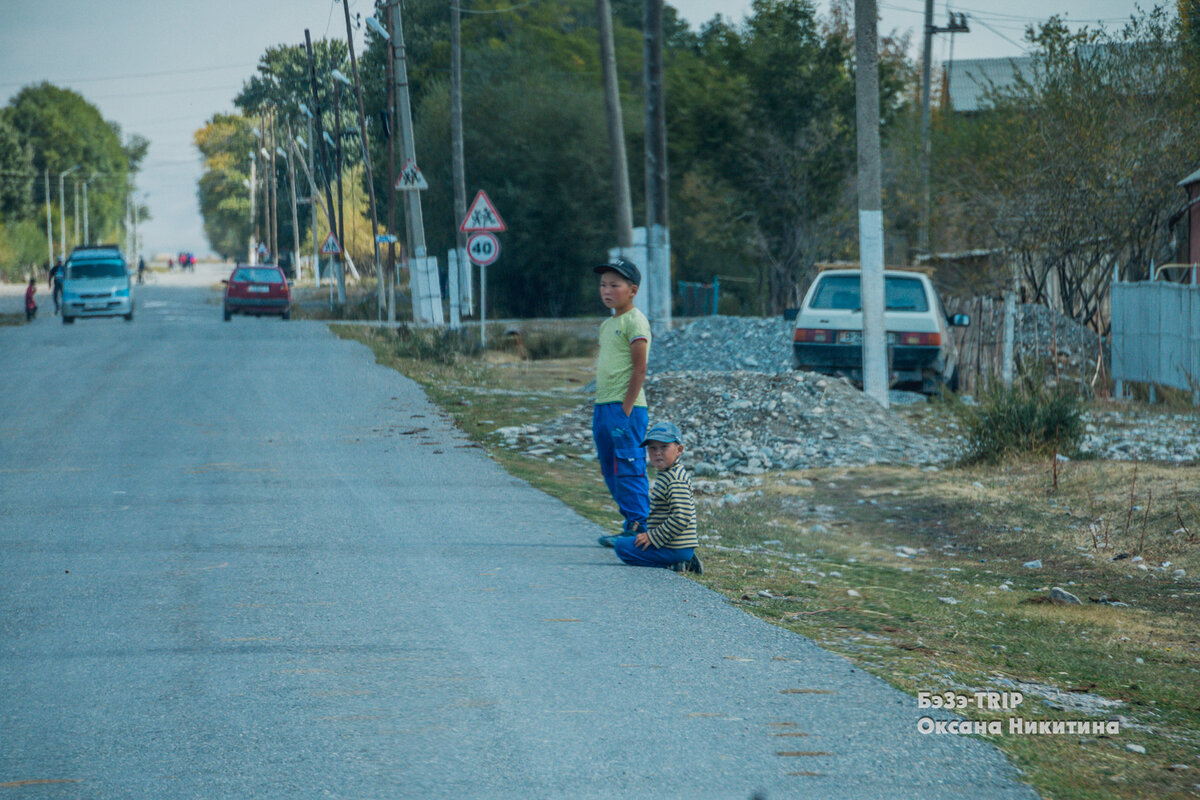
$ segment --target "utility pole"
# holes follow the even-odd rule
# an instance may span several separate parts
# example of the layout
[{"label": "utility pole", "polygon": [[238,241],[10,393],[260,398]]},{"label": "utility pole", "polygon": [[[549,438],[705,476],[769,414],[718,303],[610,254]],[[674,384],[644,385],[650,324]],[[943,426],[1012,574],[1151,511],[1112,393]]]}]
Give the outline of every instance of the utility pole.
[{"label": "utility pole", "polygon": [[73,246],[79,246],[79,233],[79,180],[73,180],[73,193],[74,197],[73,204],[73,223],[74,227],[73,242]]},{"label": "utility pole", "polygon": [[[406,56],[399,0],[391,0],[389,7],[390,27],[393,39],[395,81],[394,86],[396,106],[400,115],[400,132],[404,159],[416,162],[416,158],[406,64]],[[420,269],[427,255],[420,195],[420,191],[405,191],[404,196],[409,242],[410,263]],[[417,282],[410,279],[410,292],[413,301],[414,321],[419,322],[421,318],[417,288]],[[414,262],[410,259],[421,259],[421,262]]]},{"label": "utility pole", "polygon": [[888,372],[884,318],[884,249],[882,216],[876,0],[855,0],[856,83],[861,302],[863,325],[862,363],[864,392],[884,407],[888,407]]},{"label": "utility pole", "polygon": [[917,252],[926,255],[930,254],[931,194],[930,184],[931,156],[930,128],[931,124],[931,86],[932,38],[934,34],[947,32],[951,33],[970,32],[966,22],[965,14],[950,13],[949,25],[942,29],[933,24],[933,0],[925,0],[924,36],[923,43],[923,71],[921,97],[922,106],[921,125],[921,158],[922,204]]},{"label": "utility pole", "polygon": [[250,158],[249,199],[250,203],[250,231],[247,263],[253,265],[257,263],[256,245],[257,241],[257,221],[255,203],[257,191],[256,184],[256,172],[257,154],[251,151]]},{"label": "utility pole", "polygon": [[649,320],[654,337],[666,333],[671,326],[670,268],[667,248],[668,224],[668,181],[665,112],[665,86],[663,76],[663,51],[662,34],[663,0],[644,0],[644,68],[646,97],[645,102],[645,166],[647,221],[647,263]]},{"label": "utility pole", "polygon": [[268,245],[272,258],[275,264],[279,263],[278,222],[278,189],[275,144],[275,127],[274,113],[273,109],[267,112],[266,118],[267,126],[264,131],[264,136],[268,141],[267,147],[268,151],[270,176],[269,185],[270,204],[268,209],[270,218],[269,237],[270,241]]},{"label": "utility pole", "polygon": [[67,254],[67,206],[64,191],[62,191],[62,180],[79,168],[79,163],[75,166],[60,173],[59,174],[59,252],[65,259]]},{"label": "utility pole", "polygon": [[289,179],[293,241],[293,248],[291,260],[293,273],[295,280],[299,281],[301,277],[300,266],[300,245],[298,215],[298,205],[296,185],[296,175],[292,153],[292,147],[294,141],[289,121],[286,125],[286,133],[289,143],[289,147],[284,154],[286,159]]},{"label": "utility pole", "polygon": [[[616,219],[617,244],[623,255],[628,255],[632,244],[632,214],[623,122],[617,74],[610,5],[609,0],[596,0],[605,104],[608,128]],[[465,217],[465,207],[460,213]]]},{"label": "utility pole", "polygon": [[89,229],[89,216],[88,193],[88,180],[83,180],[84,223],[84,232],[83,243],[86,247],[90,242]]},{"label": "utility pole", "polygon": [[[309,184],[310,225],[313,248],[313,256],[312,267],[315,286],[320,289],[321,284],[317,225],[316,204],[318,200],[319,194],[315,179],[315,155],[316,143],[313,136],[313,114],[307,107],[302,105],[307,117],[308,153],[308,162],[301,160],[302,166],[306,166],[306,171]],[[296,139],[292,140],[292,146],[296,146]]]},{"label": "utility pole", "polygon": [[375,193],[370,155],[367,143],[366,122],[361,86],[354,49],[348,0],[343,1],[348,46],[359,116],[359,130],[365,170],[372,227],[371,232],[377,281],[377,317],[382,320],[383,307],[386,303],[384,292],[384,279],[379,252],[379,244],[376,236],[378,229],[377,211],[375,205]]},{"label": "utility pole", "polygon": [[50,198],[50,191],[49,172],[48,167],[44,169],[44,187],[46,215],[46,226],[48,249],[48,269],[53,268],[54,260],[51,207]]},{"label": "utility pole", "polygon": [[[395,187],[396,171],[396,150],[397,142],[394,134],[397,124],[395,93],[389,90],[395,83],[395,65],[394,42],[390,28],[390,19],[385,18],[384,23],[387,27],[387,80],[386,129],[388,149],[387,213],[387,231],[393,235],[396,229],[396,191]],[[390,325],[395,323],[396,308],[395,293],[397,278],[396,243],[394,234],[388,244],[388,281],[389,291],[388,306],[389,312],[388,321]]]},{"label": "utility pole", "polygon": [[[322,128],[321,113],[318,95],[314,60],[309,29],[305,29],[305,43],[310,75],[310,86],[312,98],[312,119],[315,126],[315,136],[310,127],[310,154],[315,158],[315,148],[321,147],[322,156],[324,152],[324,132]],[[323,185],[326,202],[326,209],[331,231],[337,230],[337,220],[334,215],[334,206],[327,174]],[[344,303],[344,283],[339,282],[339,290]],[[321,164],[327,164],[329,159],[322,157]],[[314,244],[314,257],[319,256]],[[319,261],[314,266],[319,272]],[[319,276],[317,280],[319,286]]]},{"label": "utility pole", "polygon": [[[461,4],[467,0],[450,0],[451,22],[451,118],[452,140],[452,167],[454,187],[454,228],[456,232],[456,261],[448,267],[460,275],[465,271],[468,282],[472,277],[466,249],[467,234],[459,228],[466,215],[466,200],[463,119],[462,102],[461,27]],[[452,327],[461,321],[461,301],[464,291],[457,280],[450,283],[454,295],[450,299]]]}]

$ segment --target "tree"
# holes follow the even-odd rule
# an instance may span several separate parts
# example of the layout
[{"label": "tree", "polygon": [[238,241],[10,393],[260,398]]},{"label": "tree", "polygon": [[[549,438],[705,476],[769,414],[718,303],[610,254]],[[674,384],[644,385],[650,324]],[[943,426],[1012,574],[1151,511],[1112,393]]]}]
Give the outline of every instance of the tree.
[{"label": "tree", "polygon": [[[131,156],[144,157],[145,148],[136,146],[128,152],[122,143],[120,127],[115,123],[104,120],[98,109],[74,91],[43,83],[24,88],[12,99],[5,113],[7,120],[32,153],[32,164],[36,173],[48,168],[52,175],[79,164],[78,179],[89,178],[89,224],[95,240],[119,241],[131,186]],[[69,218],[74,209],[67,208]]]},{"label": "tree", "polygon": [[1179,24],[1159,9],[1135,18],[1118,33],[1083,30],[1072,35],[1057,17],[1028,34],[1037,48],[1032,75],[991,94],[994,108],[979,120],[963,122],[974,127],[970,142],[975,158],[958,160],[955,167],[961,177],[959,189],[970,214],[989,221],[995,240],[1019,266],[1033,302],[1056,306],[1075,319],[1106,331],[1105,303],[1114,268],[1123,279],[1147,278],[1150,263],[1170,260],[1168,219],[1183,203],[1176,181],[1195,168],[1193,95],[1189,75],[1182,58]]},{"label": "tree", "polygon": [[224,258],[232,260],[246,257],[251,236],[249,170],[250,154],[256,146],[249,119],[239,115],[216,114],[194,136],[194,143],[202,156],[204,168],[197,191],[199,205],[206,235],[213,250]]},{"label": "tree", "polygon": [[7,120],[5,115],[0,114],[0,220],[23,219],[30,215],[31,207],[31,192],[35,173],[32,164],[31,149],[19,136],[17,132]]}]

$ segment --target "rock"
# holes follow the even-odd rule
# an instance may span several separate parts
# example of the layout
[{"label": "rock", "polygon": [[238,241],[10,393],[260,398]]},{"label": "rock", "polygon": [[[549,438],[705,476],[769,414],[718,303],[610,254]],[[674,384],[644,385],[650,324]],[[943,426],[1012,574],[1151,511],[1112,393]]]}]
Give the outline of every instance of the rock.
[{"label": "rock", "polygon": [[939,601],[949,605],[957,605],[960,601],[953,597],[942,597],[938,597]]},{"label": "rock", "polygon": [[1144,561],[1143,557],[1139,555],[1140,556],[1135,556],[1131,559],[1131,563],[1141,563]]},{"label": "rock", "polygon": [[851,597],[861,597],[861,594],[857,591],[853,589],[847,590],[847,595]]},{"label": "rock", "polygon": [[1136,744],[1131,743],[1126,745],[1126,749],[1127,751],[1139,754],[1146,754],[1147,750],[1143,746]]},{"label": "rock", "polygon": [[719,470],[715,465],[704,461],[696,463],[691,470],[694,475],[699,476],[713,476],[719,474]]},{"label": "rock", "polygon": [[1055,586],[1051,589],[1049,595],[1050,601],[1055,604],[1062,605],[1082,605],[1080,598],[1060,587]]},{"label": "rock", "polygon": [[1172,576],[1175,579],[1182,579],[1186,577],[1186,570],[1181,568],[1173,571]]},{"label": "rock", "polygon": [[756,593],[760,597],[767,598],[769,599],[774,597],[771,592],[767,590],[761,590]]},{"label": "rock", "polygon": [[1007,584],[1001,584],[999,588],[1003,591],[1012,591],[1012,587]]},{"label": "rock", "polygon": [[1040,569],[1043,565],[1041,560],[1034,560],[1023,563],[1023,568],[1034,569]]},{"label": "rock", "polygon": [[918,551],[912,547],[904,546],[899,546],[897,549],[897,554],[908,557],[915,557]]}]

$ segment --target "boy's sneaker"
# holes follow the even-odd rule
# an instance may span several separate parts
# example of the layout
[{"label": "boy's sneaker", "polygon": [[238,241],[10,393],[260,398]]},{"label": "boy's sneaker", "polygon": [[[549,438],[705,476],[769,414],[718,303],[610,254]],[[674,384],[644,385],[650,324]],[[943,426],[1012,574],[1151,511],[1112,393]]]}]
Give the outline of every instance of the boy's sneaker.
[{"label": "boy's sneaker", "polygon": [[693,555],[690,561],[686,563],[686,571],[700,575],[704,572],[702,564],[697,555]]},{"label": "boy's sneaker", "polygon": [[686,563],[684,562],[676,562],[669,565],[669,569],[673,571],[678,573],[682,573],[685,571]]},{"label": "boy's sneaker", "polygon": [[623,536],[626,536],[630,534],[615,534],[613,535],[606,535],[598,537],[598,543],[602,546],[612,548],[615,546],[615,540]]}]

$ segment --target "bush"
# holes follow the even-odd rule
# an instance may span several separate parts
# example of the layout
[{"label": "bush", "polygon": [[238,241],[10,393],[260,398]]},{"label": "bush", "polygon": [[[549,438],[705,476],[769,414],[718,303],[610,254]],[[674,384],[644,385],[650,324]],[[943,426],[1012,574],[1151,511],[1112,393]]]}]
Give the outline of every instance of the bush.
[{"label": "bush", "polygon": [[595,355],[596,343],[593,338],[585,338],[570,332],[546,330],[536,330],[523,333],[506,333],[499,346],[506,351],[515,353],[524,359],[537,360],[584,357],[589,357]]},{"label": "bush", "polygon": [[478,340],[462,330],[456,331],[445,329],[414,329],[407,325],[400,325],[395,330],[396,341],[394,351],[397,357],[446,365],[453,365],[460,356],[479,356],[481,349]]},{"label": "bush", "polygon": [[1032,376],[1015,383],[1012,389],[1000,389],[986,393],[977,409],[960,404],[960,415],[966,424],[969,450],[964,460],[970,463],[997,461],[1008,455],[1025,454],[1048,456],[1058,453],[1075,453],[1083,433],[1083,399],[1073,388],[1041,380],[1039,376]]}]

